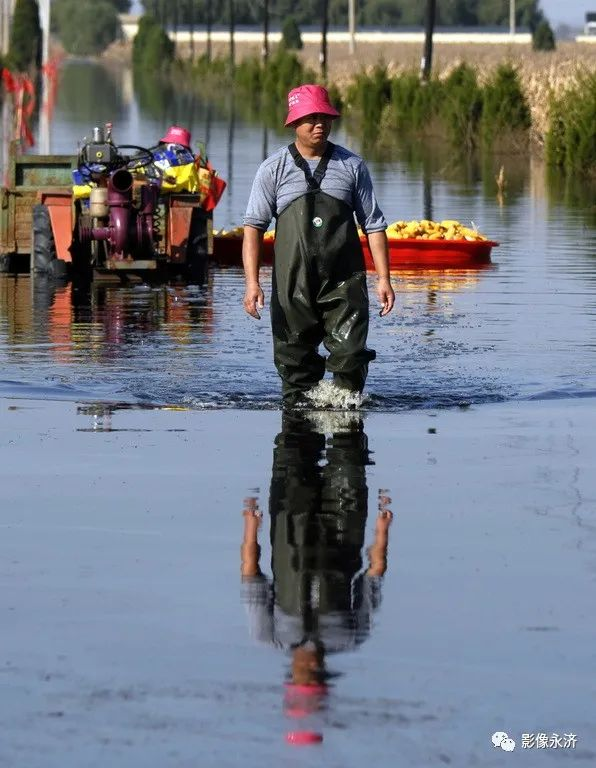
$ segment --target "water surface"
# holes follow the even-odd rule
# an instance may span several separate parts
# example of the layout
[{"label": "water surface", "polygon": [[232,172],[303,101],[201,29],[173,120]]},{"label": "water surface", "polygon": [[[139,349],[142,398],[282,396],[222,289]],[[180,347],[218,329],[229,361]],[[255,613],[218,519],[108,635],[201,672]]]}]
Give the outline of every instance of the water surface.
[{"label": "water surface", "polygon": [[[370,372],[367,403],[359,413],[310,412],[291,418],[279,412],[279,383],[273,367],[269,319],[256,322],[242,312],[242,271],[212,267],[207,285],[76,285],[0,274],[0,613],[3,629],[0,699],[2,767],[220,768],[282,764],[331,768],[362,766],[540,766],[572,759],[594,764],[596,746],[590,715],[594,699],[594,447],[596,238],[594,200],[587,188],[552,178],[525,157],[463,160],[445,149],[398,146],[382,155],[367,151],[340,126],[337,139],[367,156],[382,207],[390,220],[426,217],[469,220],[500,243],[489,269],[395,272],[396,310],[383,320],[372,312],[370,342],[379,355]],[[127,71],[107,73],[94,63],[67,62],[50,129],[51,151],[71,153],[95,123],[112,119],[117,140],[150,146],[172,121],[187,125],[208,144],[210,159],[230,184],[214,216],[217,228],[239,224],[260,158],[290,138],[258,124],[238,102],[205,103],[197,97],[133,83]],[[287,699],[293,647],[310,643],[318,649],[319,692],[306,702]],[[578,749],[547,753],[522,751],[521,733],[577,733]],[[286,733],[307,728],[323,735],[322,745],[302,752],[287,749]],[[494,748],[489,737],[504,729],[519,743],[513,756]],[[494,181],[502,162],[506,167],[507,193],[499,200]],[[385,548],[377,524],[391,510],[393,515]],[[269,296],[271,273],[264,269],[263,286]]]},{"label": "water surface", "polygon": [[[593,200],[588,193],[546,179],[544,170],[523,156],[474,161],[437,148],[399,146],[382,154],[367,151],[340,126],[335,140],[367,155],[380,203],[389,220],[429,217],[471,221],[502,245],[494,251],[492,268],[455,272],[395,272],[392,279],[398,296],[394,313],[383,321],[373,311],[369,344],[379,353],[369,375],[369,407],[389,409],[546,397],[591,396],[596,390],[594,371],[596,256]],[[256,323],[242,311],[243,280],[241,270],[212,268],[207,286],[95,287],[90,291],[21,276],[0,276],[0,391],[5,394],[182,404],[194,407],[277,407],[279,387],[273,366],[268,318]],[[195,141],[206,140],[210,159],[229,184],[215,215],[215,226],[227,228],[240,223],[255,170],[263,156],[289,140],[289,136],[248,121],[241,104],[228,97],[218,104],[206,103],[197,96],[137,84],[136,95],[130,71],[107,71],[95,63],[66,62],[49,132],[50,149],[55,152],[72,153],[94,124],[112,119],[116,141],[152,145],[171,121],[189,125]],[[502,162],[506,168],[507,187],[505,197],[498,199],[493,175]],[[263,287],[268,297],[271,272],[263,269]],[[374,307],[374,279],[369,283]]]}]

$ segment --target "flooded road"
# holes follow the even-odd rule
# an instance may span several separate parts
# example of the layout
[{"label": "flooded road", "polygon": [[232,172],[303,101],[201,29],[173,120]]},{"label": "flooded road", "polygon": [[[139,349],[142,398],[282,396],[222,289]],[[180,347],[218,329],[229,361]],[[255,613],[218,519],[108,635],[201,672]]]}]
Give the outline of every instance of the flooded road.
[{"label": "flooded road", "polygon": [[[594,231],[575,223],[561,207],[553,211],[552,221],[537,218],[533,201],[526,200],[527,213],[508,227],[499,224],[496,210],[487,231],[497,231],[503,245],[494,251],[494,265],[481,271],[439,272],[395,272],[391,278],[397,294],[396,309],[387,319],[372,315],[369,345],[377,350],[378,360],[370,366],[367,407],[394,410],[518,399],[593,396],[596,391],[594,367],[596,307],[596,264]],[[241,269],[213,267],[206,286],[94,286],[90,291],[37,278],[0,276],[0,392],[4,395],[70,398],[90,400],[186,405],[195,408],[226,407],[278,408],[279,384],[273,365],[268,315],[256,323],[242,311],[243,279]],[[263,270],[264,293],[269,296],[270,272]]]},{"label": "flooded road", "polygon": [[[206,286],[76,285],[21,275],[0,275],[0,686],[1,768],[131,768],[235,768],[284,764],[317,768],[472,766],[593,764],[596,758],[593,722],[596,537],[594,463],[596,375],[596,214],[590,190],[547,179],[544,169],[522,156],[465,164],[444,151],[401,147],[381,159],[365,151],[382,207],[389,220],[429,217],[471,221],[501,245],[493,251],[493,265],[481,270],[393,272],[397,308],[383,321],[372,312],[370,343],[379,356],[370,369],[367,401],[358,413],[312,411],[293,418],[281,413],[267,312],[259,323],[244,315],[242,270],[212,266]],[[189,125],[196,140],[207,139],[210,159],[230,185],[215,213],[216,228],[238,225],[260,157],[289,139],[246,120],[239,105],[209,106],[187,96],[134,90],[129,72],[107,74],[96,64],[68,62],[50,130],[51,151],[70,153],[95,123],[113,119],[117,141],[150,145],[172,121]],[[558,751],[522,747],[526,735],[564,738]],[[493,733],[507,732],[518,746],[507,756],[490,741]],[[494,179],[503,163],[508,184],[504,198],[498,199]],[[355,140],[341,127],[335,139],[360,152]],[[271,272],[263,270],[263,288],[269,297]],[[296,752],[300,738],[317,746]]]},{"label": "flooded road", "polygon": [[[383,321],[373,312],[369,344],[379,353],[369,376],[370,407],[388,409],[532,398],[591,396],[596,392],[594,368],[596,301],[596,238],[594,202],[589,189],[559,189],[545,178],[545,170],[524,157],[494,158],[478,167],[443,151],[397,148],[393,158],[368,158],[379,199],[389,221],[427,217],[475,222],[479,229],[502,244],[493,251],[493,267],[482,271],[393,273],[397,299],[395,312]],[[240,269],[213,269],[207,287],[95,287],[88,292],[24,277],[0,276],[0,393],[14,394],[211,407],[277,407],[279,386],[273,367],[267,312],[259,324],[242,312],[243,281]],[[207,138],[209,157],[229,185],[215,213],[215,228],[228,228],[240,223],[254,173],[262,155],[288,141],[288,136],[245,122],[229,102],[217,109],[187,96],[162,95],[161,111],[133,91],[129,72],[107,73],[96,64],[67,62],[51,128],[51,150],[72,153],[94,123],[113,119],[116,140],[151,146],[171,120],[190,125],[195,142]],[[493,176],[503,163],[507,180],[506,196],[499,201]],[[362,149],[341,127],[335,139],[358,151]],[[271,274],[264,269],[264,290],[268,297]],[[73,97],[92,88],[99,98]]]}]

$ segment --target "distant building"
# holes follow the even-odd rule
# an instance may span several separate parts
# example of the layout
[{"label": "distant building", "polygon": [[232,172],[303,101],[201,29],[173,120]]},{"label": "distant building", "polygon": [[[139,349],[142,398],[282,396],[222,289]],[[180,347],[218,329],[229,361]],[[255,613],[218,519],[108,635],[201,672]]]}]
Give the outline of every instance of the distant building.
[{"label": "distant building", "polygon": [[583,33],[575,38],[577,42],[596,44],[596,12],[587,12],[585,16],[585,23]]}]

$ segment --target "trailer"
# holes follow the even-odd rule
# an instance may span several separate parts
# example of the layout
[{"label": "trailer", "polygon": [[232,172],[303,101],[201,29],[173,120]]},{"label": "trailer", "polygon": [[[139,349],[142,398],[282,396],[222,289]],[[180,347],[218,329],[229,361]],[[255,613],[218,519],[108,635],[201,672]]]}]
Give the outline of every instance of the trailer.
[{"label": "trailer", "polygon": [[[204,282],[208,262],[213,252],[212,213],[203,209],[199,195],[194,193],[176,192],[162,193],[158,179],[148,177],[141,171],[154,159],[151,150],[129,145],[116,146],[99,131],[91,142],[86,143],[78,156],[64,155],[26,155],[11,151],[5,186],[0,189],[0,271],[29,271],[33,274],[43,273],[59,279],[77,275],[95,280],[107,275],[138,275],[151,278],[177,275],[193,282]],[[73,171],[84,169],[86,180],[93,186],[88,200],[77,198],[73,190]]]}]

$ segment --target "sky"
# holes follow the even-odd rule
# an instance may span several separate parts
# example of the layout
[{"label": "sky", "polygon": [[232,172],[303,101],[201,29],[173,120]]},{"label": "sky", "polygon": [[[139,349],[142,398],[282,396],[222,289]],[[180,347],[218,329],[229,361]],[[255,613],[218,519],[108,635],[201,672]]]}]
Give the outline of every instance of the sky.
[{"label": "sky", "polygon": [[[596,12],[596,0],[540,0],[540,5],[546,16],[553,26],[563,23],[573,27],[583,27],[586,11],[592,11]],[[140,13],[142,9],[141,3],[137,0],[134,0],[132,8],[132,13]]]},{"label": "sky", "polygon": [[596,0],[541,0],[540,6],[552,25],[556,26],[560,23],[564,23],[574,27],[583,27],[585,19],[585,14],[589,11],[596,12]]}]

